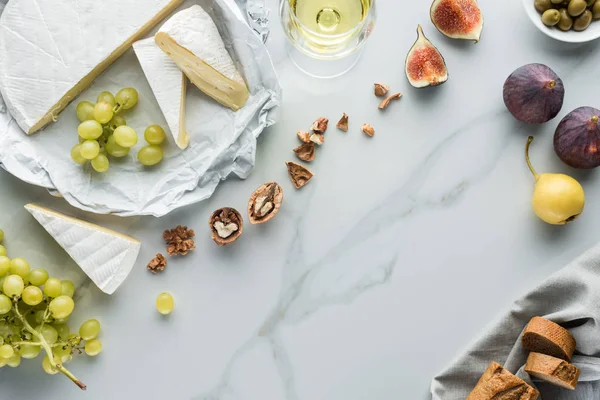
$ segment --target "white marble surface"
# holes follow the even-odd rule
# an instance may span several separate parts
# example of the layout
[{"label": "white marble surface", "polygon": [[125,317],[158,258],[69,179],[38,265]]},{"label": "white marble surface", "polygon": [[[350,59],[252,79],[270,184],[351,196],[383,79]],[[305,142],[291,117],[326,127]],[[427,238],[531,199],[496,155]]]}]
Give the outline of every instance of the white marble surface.
[{"label": "white marble surface", "polygon": [[[559,119],[578,105],[600,106],[597,93],[598,42],[573,48],[544,37],[527,19],[519,0],[481,2],[486,21],[481,42],[476,45],[445,39],[429,23],[427,3],[379,0],[379,20],[358,66],[341,80],[326,82],[312,80],[299,73],[282,55],[283,39],[277,25],[270,42],[285,94],[281,122],[261,137],[255,170],[247,181],[231,180],[222,185],[211,200],[173,212],[165,218],[121,218],[86,214],[0,171],[0,226],[6,231],[9,254],[27,257],[33,265],[77,275],[79,299],[72,325],[92,315],[102,321],[104,352],[96,359],[79,358],[69,366],[89,386],[85,399],[306,400],[427,399],[430,379],[518,296],[598,241],[600,178],[597,171],[580,173],[563,166],[552,151],[552,134]],[[142,238],[143,248],[135,270],[114,296],[105,296],[85,279],[68,257],[21,207],[32,200]],[[534,129],[517,123],[504,108],[501,95],[503,81],[514,68],[529,62],[543,62],[556,70],[566,84],[566,101],[558,119]],[[527,134],[536,134],[531,156],[539,171],[569,172],[582,181],[589,201],[582,218],[567,227],[549,227],[534,217],[530,204],[533,182],[522,157]],[[242,239],[228,248],[218,248],[210,239],[206,221],[213,210],[226,205],[244,210],[249,194],[263,182],[273,180],[282,183],[286,195],[280,214],[266,226],[246,226]],[[350,115],[351,129],[347,134],[331,129],[311,168],[317,173],[315,179],[300,191],[293,190],[283,162],[294,159],[295,130],[307,128],[321,114],[335,121],[343,111]],[[80,399],[83,394],[64,377],[45,375],[38,361],[24,361],[20,369],[1,369],[0,384],[3,399]],[[409,88],[403,73],[404,57],[414,40],[417,22],[445,56],[451,76],[447,84],[432,90],[419,91]],[[197,230],[197,249],[185,258],[172,260],[164,274],[153,276],[144,265],[163,248],[161,230],[185,223]],[[379,112],[371,90],[374,81],[383,81],[406,95],[385,112]],[[176,298],[176,311],[167,318],[160,317],[153,307],[156,294],[170,290]],[[376,137],[369,139],[358,128],[366,121],[376,128]]]}]

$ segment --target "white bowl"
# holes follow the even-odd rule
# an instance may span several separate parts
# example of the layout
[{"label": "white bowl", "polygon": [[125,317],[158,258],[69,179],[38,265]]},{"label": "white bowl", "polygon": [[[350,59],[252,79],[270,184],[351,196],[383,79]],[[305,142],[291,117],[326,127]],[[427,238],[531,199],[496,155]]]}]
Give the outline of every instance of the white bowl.
[{"label": "white bowl", "polygon": [[534,0],[523,0],[523,4],[527,14],[535,26],[546,35],[559,41],[571,43],[582,43],[591,41],[600,38],[600,20],[593,20],[589,27],[585,30],[580,32],[570,30],[566,32],[562,31],[556,27],[548,27],[543,24],[541,18],[541,14],[535,9]]}]

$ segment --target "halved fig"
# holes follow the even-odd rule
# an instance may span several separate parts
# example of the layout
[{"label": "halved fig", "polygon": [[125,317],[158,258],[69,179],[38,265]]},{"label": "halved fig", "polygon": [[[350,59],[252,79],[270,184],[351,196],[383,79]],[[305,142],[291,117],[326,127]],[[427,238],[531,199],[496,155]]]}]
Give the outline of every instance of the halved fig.
[{"label": "halved fig", "polygon": [[426,38],[420,25],[417,28],[418,38],[410,50],[406,59],[405,72],[410,84],[416,88],[421,88],[429,86],[435,86],[446,82],[448,78],[448,71],[444,59],[436,47]]},{"label": "halved fig", "polygon": [[450,38],[456,39],[473,40],[478,43],[483,27],[483,17],[476,0],[434,0],[430,9],[430,16],[433,23],[441,33]]}]

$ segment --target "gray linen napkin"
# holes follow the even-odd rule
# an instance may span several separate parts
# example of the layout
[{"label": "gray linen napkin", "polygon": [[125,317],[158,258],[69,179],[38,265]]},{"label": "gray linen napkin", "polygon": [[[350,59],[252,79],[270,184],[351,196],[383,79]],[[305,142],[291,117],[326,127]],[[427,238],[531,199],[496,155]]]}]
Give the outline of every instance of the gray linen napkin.
[{"label": "gray linen napkin", "polygon": [[523,369],[528,354],[521,346],[521,335],[528,321],[535,316],[545,317],[569,329],[576,339],[577,346],[573,362],[582,372],[579,383],[575,392],[537,381],[533,381],[545,400],[600,400],[600,246],[599,244],[553,275],[528,294],[514,303],[511,310],[469,347],[467,351],[456,360],[432,381],[431,390],[433,400],[464,400],[473,388],[490,362],[495,361],[520,377],[531,383],[530,379]]}]

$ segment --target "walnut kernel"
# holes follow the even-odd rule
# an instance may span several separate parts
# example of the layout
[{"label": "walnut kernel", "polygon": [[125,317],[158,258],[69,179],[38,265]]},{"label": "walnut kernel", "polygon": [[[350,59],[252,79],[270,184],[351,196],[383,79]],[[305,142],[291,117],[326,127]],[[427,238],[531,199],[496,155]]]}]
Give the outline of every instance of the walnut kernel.
[{"label": "walnut kernel", "polygon": [[312,171],[301,165],[294,162],[289,161],[285,163],[287,164],[288,171],[290,178],[296,189],[300,188],[307,184],[312,178],[314,175]]},{"label": "walnut kernel", "polygon": [[195,234],[193,229],[188,229],[187,226],[182,226],[180,225],[175,228],[170,230],[165,230],[163,234],[163,238],[168,246],[167,251],[168,255],[172,256],[177,255],[186,255],[191,250],[195,249],[193,238]]},{"label": "walnut kernel", "polygon": [[314,160],[315,156],[315,143],[311,142],[307,143],[305,143],[294,149],[294,153],[295,152],[297,157],[301,160],[309,162]]},{"label": "walnut kernel", "polygon": [[349,131],[348,130],[348,122],[349,116],[345,113],[343,113],[342,117],[341,117],[336,126],[339,129],[345,132]]},{"label": "walnut kernel", "polygon": [[362,131],[366,134],[371,137],[373,137],[375,133],[374,129],[371,125],[367,124],[363,124],[362,127]]},{"label": "walnut kernel", "polygon": [[320,133],[315,133],[310,136],[310,141],[318,145],[322,145],[324,142],[325,138],[324,134]]},{"label": "walnut kernel", "polygon": [[374,92],[375,96],[380,97],[384,96],[388,93],[389,89],[389,86],[385,84],[379,83],[375,83],[374,86]]},{"label": "walnut kernel", "polygon": [[312,127],[312,131],[316,133],[324,133],[327,129],[329,120],[324,117],[320,117],[313,123]]},{"label": "walnut kernel", "polygon": [[147,269],[154,274],[164,271],[165,268],[167,264],[167,261],[165,257],[160,253],[158,253],[150,262],[147,266]]},{"label": "walnut kernel", "polygon": [[387,97],[383,100],[381,102],[378,107],[378,108],[382,110],[388,107],[391,101],[394,100],[398,99],[403,96],[402,95],[401,93],[396,93]]},{"label": "walnut kernel", "polygon": [[227,207],[216,210],[209,219],[209,224],[212,234],[212,238],[220,247],[234,242],[241,236],[243,229],[243,219],[240,213],[232,208]]},{"label": "walnut kernel", "polygon": [[310,141],[310,133],[305,131],[298,131],[297,134],[298,138],[304,143],[309,143]]},{"label": "walnut kernel", "polygon": [[248,203],[248,215],[249,219],[252,224],[261,224],[266,222],[273,218],[276,215],[280,208],[283,200],[283,190],[280,185],[274,182],[271,182],[261,185],[251,196]]}]

